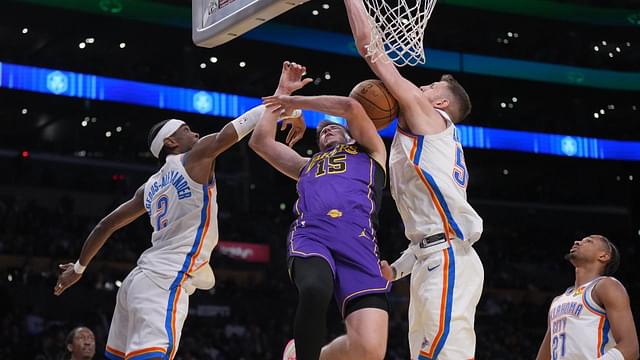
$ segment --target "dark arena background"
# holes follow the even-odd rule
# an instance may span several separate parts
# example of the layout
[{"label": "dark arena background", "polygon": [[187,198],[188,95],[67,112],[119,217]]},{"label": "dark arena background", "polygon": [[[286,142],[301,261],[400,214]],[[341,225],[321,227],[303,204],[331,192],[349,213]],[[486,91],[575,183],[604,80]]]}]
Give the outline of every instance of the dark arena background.
[{"label": "dark arena background", "polygon": [[[181,118],[202,135],[214,132],[238,114],[237,109],[274,92],[284,59],[304,64],[315,81],[299,93],[307,95],[327,94],[346,95],[357,82],[374,77],[354,48],[342,0],[311,1],[218,48],[198,48],[191,41],[191,3],[184,0],[4,0],[0,18],[0,359],[69,359],[64,338],[73,327],[84,324],[96,334],[96,359],[102,359],[116,293],[124,277],[150,242],[151,227],[146,216],[113,235],[88,268],[81,281],[58,298],[52,295],[59,264],[76,260],[86,236],[102,217],[130,196],[157,168],[147,146],[147,132],[154,123],[167,118]],[[574,241],[594,232],[608,236],[622,252],[621,267],[616,275],[628,289],[637,325],[640,306],[639,246],[640,242],[640,1],[524,0],[509,2],[494,0],[439,0],[426,31],[427,66],[401,68],[402,74],[419,84],[435,82],[443,73],[451,73],[469,90],[473,111],[461,128],[470,175],[469,200],[484,219],[484,234],[475,245],[485,268],[484,292],[476,313],[477,359],[533,359],[545,334],[547,309],[553,297],[574,283],[573,269],[563,258]],[[214,289],[193,294],[177,359],[280,359],[283,346],[291,336],[297,294],[287,275],[285,241],[296,196],[294,182],[276,172],[249,148],[246,139],[222,155],[217,162],[220,243],[211,260],[218,281]],[[390,298],[391,311],[387,359],[408,359],[407,329],[408,279],[395,283]],[[383,197],[378,238],[382,259],[395,260],[407,244],[400,218],[387,187]],[[327,318],[328,341],[345,330],[334,303]],[[315,129],[311,127],[295,149],[305,154],[315,151]]]}]

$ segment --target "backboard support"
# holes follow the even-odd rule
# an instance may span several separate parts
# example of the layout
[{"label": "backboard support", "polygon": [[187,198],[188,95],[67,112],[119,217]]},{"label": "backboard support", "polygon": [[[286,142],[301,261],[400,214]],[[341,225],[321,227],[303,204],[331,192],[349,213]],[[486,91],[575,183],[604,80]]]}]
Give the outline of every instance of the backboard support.
[{"label": "backboard support", "polygon": [[287,11],[309,0],[192,0],[192,40],[198,46],[210,48],[221,45],[237,37]]}]

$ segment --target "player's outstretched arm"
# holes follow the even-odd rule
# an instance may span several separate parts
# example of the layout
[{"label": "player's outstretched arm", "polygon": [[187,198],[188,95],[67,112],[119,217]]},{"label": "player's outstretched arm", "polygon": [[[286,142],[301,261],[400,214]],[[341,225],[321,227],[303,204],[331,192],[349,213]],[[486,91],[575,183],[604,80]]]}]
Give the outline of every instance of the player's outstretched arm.
[{"label": "player's outstretched arm", "polygon": [[[265,111],[258,123],[249,141],[249,145],[258,155],[264,159],[275,168],[296,181],[302,168],[306,163],[308,159],[301,156],[291,148],[275,140],[275,136],[277,128],[277,123],[279,111]],[[312,81],[311,79],[301,79],[306,72],[306,68],[298,64],[288,62],[284,62],[281,75],[280,81],[274,95],[280,95],[284,94],[288,95]]]},{"label": "player's outstretched arm", "polygon": [[421,105],[416,104],[420,99],[421,90],[411,82],[403,77],[393,63],[388,59],[379,59],[373,63],[371,57],[367,56],[367,47],[371,42],[371,27],[362,0],[344,0],[345,7],[347,8],[347,14],[358,52],[366,61],[369,66],[391,93],[400,103],[401,110],[410,116],[413,111],[419,111]]},{"label": "player's outstretched arm", "polygon": [[437,113],[432,104],[423,94],[422,90],[402,76],[394,64],[385,55],[374,62],[367,55],[367,47],[371,42],[371,26],[362,0],[344,0],[351,28],[358,51],[378,78],[382,80],[386,87],[398,101],[400,106],[400,125],[407,127],[412,132],[418,134],[435,134],[441,132],[443,124],[441,116]]},{"label": "player's outstretched arm", "polygon": [[536,360],[549,360],[551,359],[550,346],[550,331],[548,327],[544,338],[541,344],[537,355]]},{"label": "player's outstretched arm", "polygon": [[386,148],[382,139],[378,133],[373,123],[359,102],[353,98],[340,96],[297,96],[275,95],[263,98],[263,100],[268,109],[277,111],[283,109],[297,108],[318,111],[331,115],[345,118],[348,124],[349,130],[354,139],[367,150],[372,158],[380,163],[386,169]]},{"label": "player's outstretched arm", "polygon": [[145,213],[144,202],[144,186],[141,186],[131,199],[121,205],[101,220],[94,228],[85,241],[76,266],[74,263],[60,264],[62,271],[58,278],[54,291],[54,295],[59,295],[75,283],[80,279],[85,268],[113,233],[119,229],[127,225]]},{"label": "player's outstretched arm", "polygon": [[615,353],[615,349],[622,354],[625,360],[636,360],[639,356],[639,349],[637,332],[630,306],[629,297],[624,287],[620,282],[613,278],[608,277],[599,282],[593,292],[594,300],[601,302],[606,312],[616,344],[615,348],[610,350],[598,359],[616,360],[620,359],[619,355]]}]

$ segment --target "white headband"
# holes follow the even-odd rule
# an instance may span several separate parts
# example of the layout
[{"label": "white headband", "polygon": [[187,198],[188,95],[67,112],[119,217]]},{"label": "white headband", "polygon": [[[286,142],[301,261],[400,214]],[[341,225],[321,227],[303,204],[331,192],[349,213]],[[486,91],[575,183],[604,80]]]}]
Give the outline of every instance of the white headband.
[{"label": "white headband", "polygon": [[159,155],[164,145],[164,140],[172,135],[181,126],[185,124],[185,122],[181,120],[175,119],[170,119],[158,132],[154,138],[151,144],[150,149],[151,153],[157,158],[159,158]]}]

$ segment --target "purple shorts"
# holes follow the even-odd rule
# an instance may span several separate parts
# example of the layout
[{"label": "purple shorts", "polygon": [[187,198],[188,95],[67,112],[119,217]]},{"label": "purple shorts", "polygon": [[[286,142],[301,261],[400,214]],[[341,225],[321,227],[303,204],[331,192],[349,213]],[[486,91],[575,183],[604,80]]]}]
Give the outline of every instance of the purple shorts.
[{"label": "purple shorts", "polygon": [[344,316],[347,302],[360,296],[376,293],[388,293],[391,288],[391,283],[382,276],[379,264],[378,248],[374,233],[368,223],[368,219],[361,221],[355,221],[347,219],[334,219],[328,217],[298,220],[292,224],[288,239],[288,258],[299,257],[305,258],[315,256],[325,259],[332,269],[334,280],[334,294],[342,315]]}]

